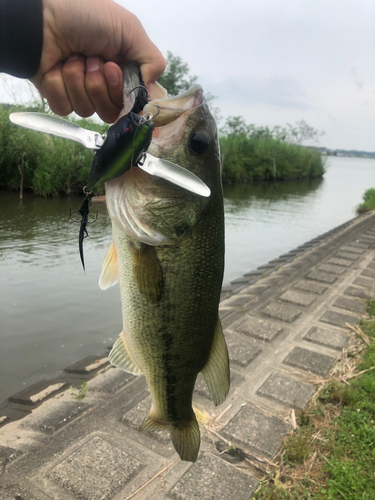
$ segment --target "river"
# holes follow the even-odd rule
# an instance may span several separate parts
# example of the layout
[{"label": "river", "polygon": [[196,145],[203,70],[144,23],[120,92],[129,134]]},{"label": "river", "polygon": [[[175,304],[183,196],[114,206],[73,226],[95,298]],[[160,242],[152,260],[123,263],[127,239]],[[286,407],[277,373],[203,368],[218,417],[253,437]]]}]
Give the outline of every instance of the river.
[{"label": "river", "polygon": [[[86,270],[84,274],[78,255],[78,225],[69,220],[69,209],[79,209],[82,199],[77,197],[50,199],[38,198],[26,193],[21,203],[17,194],[3,191],[0,200],[0,403],[12,394],[39,380],[57,375],[65,367],[90,354],[100,354],[116,339],[121,330],[121,306],[118,286],[101,292],[97,284],[102,262],[111,240],[111,225],[104,205],[98,205],[99,220],[89,228],[90,237],[84,243]],[[263,184],[225,186],[226,238],[226,267],[224,284],[311,239],[353,218],[365,190],[375,185],[375,159],[328,158],[327,171],[323,179]]]}]

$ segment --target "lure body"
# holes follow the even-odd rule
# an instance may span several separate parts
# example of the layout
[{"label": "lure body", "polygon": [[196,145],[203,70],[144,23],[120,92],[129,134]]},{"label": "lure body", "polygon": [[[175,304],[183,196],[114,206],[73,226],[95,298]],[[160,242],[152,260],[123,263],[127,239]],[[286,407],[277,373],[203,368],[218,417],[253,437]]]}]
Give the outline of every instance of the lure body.
[{"label": "lure body", "polygon": [[137,165],[148,148],[151,142],[154,125],[152,121],[146,121],[140,116],[133,112],[129,112],[108,129],[105,141],[100,149],[95,152],[93,161],[86,187],[89,192],[94,186],[102,182],[106,182],[122,175],[133,166]]}]

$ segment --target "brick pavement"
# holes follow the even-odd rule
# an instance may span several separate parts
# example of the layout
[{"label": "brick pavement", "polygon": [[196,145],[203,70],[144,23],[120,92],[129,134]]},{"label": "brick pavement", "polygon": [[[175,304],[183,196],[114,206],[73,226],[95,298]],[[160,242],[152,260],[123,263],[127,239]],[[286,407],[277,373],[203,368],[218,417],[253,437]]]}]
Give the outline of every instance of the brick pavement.
[{"label": "brick pavement", "polygon": [[[106,356],[91,356],[67,368],[62,376],[54,380],[40,382],[12,396],[0,410],[0,496],[2,500],[125,500],[155,476],[160,474],[132,498],[136,500],[192,500],[249,500],[258,486],[262,468],[278,454],[282,437],[290,431],[290,410],[303,408],[316,390],[315,383],[329,374],[340,351],[349,341],[350,331],[344,324],[354,325],[365,312],[367,300],[375,296],[375,215],[368,214],[355,219],[239,278],[223,289],[220,313],[231,357],[231,391],[226,401],[218,408],[214,407],[202,376],[197,379],[194,403],[201,424],[202,442],[199,458],[195,464],[179,461],[166,432],[139,434],[138,429],[150,406],[150,398],[144,378],[130,375],[109,366]],[[82,380],[88,381],[88,390],[83,400],[76,402],[69,389],[71,384],[78,386]],[[232,443],[237,449],[235,455],[227,443]],[[252,465],[242,459],[249,456]]]}]

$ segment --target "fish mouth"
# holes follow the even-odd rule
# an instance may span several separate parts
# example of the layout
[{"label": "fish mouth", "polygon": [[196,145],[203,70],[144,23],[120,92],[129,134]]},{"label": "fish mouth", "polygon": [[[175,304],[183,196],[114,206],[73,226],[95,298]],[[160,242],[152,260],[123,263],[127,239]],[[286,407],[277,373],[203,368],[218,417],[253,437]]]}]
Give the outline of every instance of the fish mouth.
[{"label": "fish mouth", "polygon": [[149,102],[143,109],[143,114],[150,113],[155,127],[152,138],[152,144],[159,147],[176,146],[181,143],[184,136],[187,121],[190,116],[196,112],[206,101],[204,97],[202,87],[198,84],[191,87],[186,91],[177,96],[163,99],[155,99]]}]

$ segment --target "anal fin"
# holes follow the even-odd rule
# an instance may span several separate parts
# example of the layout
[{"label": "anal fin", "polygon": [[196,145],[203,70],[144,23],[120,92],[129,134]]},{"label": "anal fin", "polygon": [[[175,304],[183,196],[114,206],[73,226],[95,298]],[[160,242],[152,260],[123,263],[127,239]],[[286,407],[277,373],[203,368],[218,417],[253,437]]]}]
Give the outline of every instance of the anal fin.
[{"label": "anal fin", "polygon": [[119,337],[114,344],[112,349],[109,354],[108,358],[111,364],[117,367],[122,369],[127,372],[137,376],[142,374],[142,372],[135,362],[129,350],[123,330]]},{"label": "anal fin", "polygon": [[225,399],[229,391],[230,385],[230,378],[229,359],[227,347],[220,321],[218,318],[209,358],[205,366],[201,371],[204,377],[211,395],[216,406],[222,403]]}]

